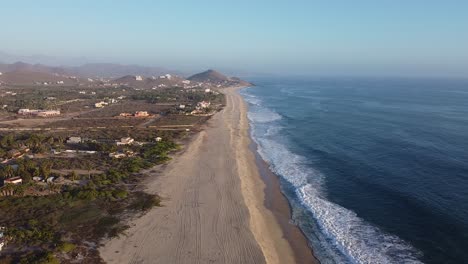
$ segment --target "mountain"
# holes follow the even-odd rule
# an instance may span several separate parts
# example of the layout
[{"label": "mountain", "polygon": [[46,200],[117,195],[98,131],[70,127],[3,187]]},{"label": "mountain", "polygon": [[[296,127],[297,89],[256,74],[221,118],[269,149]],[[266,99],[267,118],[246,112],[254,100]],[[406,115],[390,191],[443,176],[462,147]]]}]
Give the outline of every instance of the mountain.
[{"label": "mountain", "polygon": [[77,80],[69,78],[69,77],[57,74],[52,74],[45,72],[32,71],[28,71],[24,69],[10,72],[5,72],[0,75],[0,82],[8,84],[23,85],[29,85],[41,83],[42,84],[46,83],[50,84],[54,84],[67,85],[76,84]]},{"label": "mountain", "polygon": [[70,74],[71,74],[83,77],[97,77],[114,78],[119,76],[132,75],[155,76],[167,73],[175,73],[171,71],[161,67],[150,67],[135,65],[125,65],[109,63],[90,63],[75,67],[69,67],[65,70]]},{"label": "mountain", "polygon": [[177,73],[160,67],[150,67],[135,65],[126,65],[107,63],[93,63],[70,67],[66,66],[61,66],[57,67],[53,66],[48,66],[41,64],[31,64],[23,62],[16,62],[12,64],[0,64],[0,72],[15,72],[20,71],[35,72],[39,72],[53,74],[58,74],[72,76],[97,78],[95,77],[114,78],[119,76],[130,75],[159,76],[159,75],[169,73]]},{"label": "mountain", "polygon": [[251,85],[251,84],[245,81],[235,77],[229,77],[219,72],[210,69],[201,73],[196,74],[189,77],[188,80],[195,82],[206,83],[208,83],[218,85]]},{"label": "mountain", "polygon": [[214,70],[210,70],[212,69],[196,74],[189,77],[188,80],[198,82],[225,82],[230,80],[230,78]]},{"label": "mountain", "polygon": [[0,72],[36,72],[52,74],[65,74],[65,69],[58,67],[53,67],[40,64],[30,64],[22,62],[15,62],[17,63],[9,64],[0,64]]}]

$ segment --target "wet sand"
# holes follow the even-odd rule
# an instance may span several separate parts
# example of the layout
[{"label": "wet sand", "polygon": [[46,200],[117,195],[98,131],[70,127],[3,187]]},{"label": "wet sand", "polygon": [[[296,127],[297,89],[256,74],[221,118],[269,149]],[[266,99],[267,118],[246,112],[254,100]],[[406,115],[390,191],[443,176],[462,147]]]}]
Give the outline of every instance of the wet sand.
[{"label": "wet sand", "polygon": [[[255,154],[250,147],[249,127],[245,102],[238,93],[239,88],[230,88],[225,90],[227,104],[225,108],[210,119],[206,126],[187,147],[185,151],[168,164],[161,173],[155,172],[150,175],[147,185],[147,192],[157,193],[164,198],[163,207],[154,209],[143,216],[133,221],[125,236],[107,241],[100,251],[104,260],[109,263],[314,263],[304,240],[300,241],[300,232],[296,229],[292,238],[285,228],[289,223],[284,224],[276,211],[268,209],[265,197],[265,183],[262,179],[256,161]],[[277,197],[282,195],[277,187]],[[294,240],[291,244],[286,238]],[[298,248],[297,243],[303,243]]]}]

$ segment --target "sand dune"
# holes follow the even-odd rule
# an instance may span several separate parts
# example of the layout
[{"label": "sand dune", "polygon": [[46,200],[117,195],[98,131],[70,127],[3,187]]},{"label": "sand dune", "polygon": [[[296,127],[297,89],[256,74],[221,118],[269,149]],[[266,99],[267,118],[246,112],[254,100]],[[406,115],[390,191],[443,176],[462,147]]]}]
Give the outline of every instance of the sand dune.
[{"label": "sand dune", "polygon": [[283,237],[282,232],[272,213],[264,207],[264,185],[258,173],[253,153],[248,148],[250,143],[245,105],[236,88],[225,89],[227,105],[221,112],[215,115],[182,154],[167,165],[163,172],[151,177],[147,186],[149,192],[156,192],[165,198],[164,207],[155,209],[133,222],[126,235],[109,241],[100,249],[101,255],[107,263],[294,263],[293,253],[289,244]]}]

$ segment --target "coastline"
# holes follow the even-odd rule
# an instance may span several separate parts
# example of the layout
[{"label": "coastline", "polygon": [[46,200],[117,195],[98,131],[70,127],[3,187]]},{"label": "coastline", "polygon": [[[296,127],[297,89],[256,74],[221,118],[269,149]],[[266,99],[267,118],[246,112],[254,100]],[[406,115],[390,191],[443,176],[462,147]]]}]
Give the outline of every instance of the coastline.
[{"label": "coastline", "polygon": [[[292,209],[287,199],[281,190],[279,176],[273,173],[270,169],[268,163],[263,160],[257,151],[257,143],[252,139],[250,131],[250,125],[248,125],[248,137],[250,141],[249,146],[250,151],[254,154],[255,163],[261,179],[264,184],[263,188],[264,198],[264,205],[274,216],[281,229],[283,236],[287,241],[293,252],[295,261],[297,263],[320,263],[313,253],[313,251],[307,239],[299,227],[291,223],[292,215]],[[244,109],[245,117],[247,117],[248,105],[241,95],[242,101],[242,106]],[[235,90],[240,96],[239,90],[246,87]]]},{"label": "coastline", "polygon": [[159,194],[163,199],[163,207],[155,208],[139,218],[131,221],[125,235],[107,241],[99,248],[102,258],[108,263],[292,263],[299,262],[296,240],[291,241],[275,211],[267,208],[265,191],[267,187],[260,174],[255,154],[250,147],[251,143],[246,103],[238,92],[242,87],[232,87],[221,90],[226,96],[226,107],[211,118],[177,157],[162,168],[154,168],[148,172],[150,177],[144,186],[147,192]]}]

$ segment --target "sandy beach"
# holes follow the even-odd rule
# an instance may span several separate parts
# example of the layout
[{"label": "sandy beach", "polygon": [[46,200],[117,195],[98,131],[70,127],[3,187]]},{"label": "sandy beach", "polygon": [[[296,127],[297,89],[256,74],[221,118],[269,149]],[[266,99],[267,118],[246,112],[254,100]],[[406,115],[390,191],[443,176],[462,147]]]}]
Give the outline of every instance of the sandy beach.
[{"label": "sandy beach", "polygon": [[[100,249],[101,255],[107,263],[298,263],[297,245],[293,248],[285,236],[276,215],[265,206],[265,184],[260,175],[255,156],[250,147],[249,128],[246,105],[238,92],[239,88],[228,88],[223,91],[226,95],[227,106],[212,118],[181,154],[172,161],[160,172],[152,172],[147,183],[147,192],[160,194],[164,198],[163,207],[154,209],[132,222],[125,236],[108,241]],[[302,256],[301,263],[309,263],[309,256],[306,262]],[[307,251],[307,247],[303,245],[300,250]]]}]

